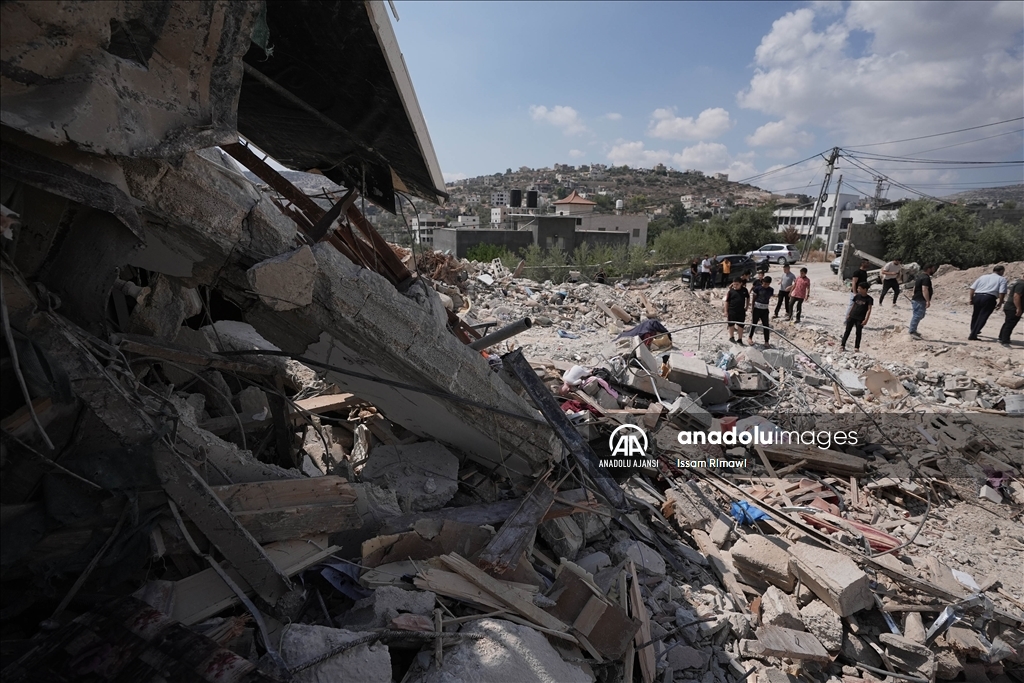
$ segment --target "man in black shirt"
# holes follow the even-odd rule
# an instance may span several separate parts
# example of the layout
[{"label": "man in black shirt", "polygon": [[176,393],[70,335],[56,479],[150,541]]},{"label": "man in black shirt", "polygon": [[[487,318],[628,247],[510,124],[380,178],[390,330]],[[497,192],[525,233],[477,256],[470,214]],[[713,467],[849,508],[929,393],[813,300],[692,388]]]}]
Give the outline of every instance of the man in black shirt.
[{"label": "man in black shirt", "polygon": [[769,319],[769,302],[774,292],[771,286],[772,277],[766,276],[761,279],[755,281],[752,294],[752,321],[749,331],[749,344],[753,345],[754,328],[760,324],[763,332],[765,346],[769,347],[770,334]]},{"label": "man in black shirt", "polygon": [[1016,325],[1020,320],[1024,311],[1024,279],[1018,279],[1009,289],[1004,309],[1005,321],[999,333],[999,341],[1002,346],[1006,347],[1010,347],[1010,337],[1012,332]]},{"label": "man in black shirt", "polygon": [[850,302],[846,314],[848,318],[854,298],[857,295],[859,283],[863,283],[867,286],[867,269],[871,264],[865,259],[860,262],[859,268],[853,273],[851,281],[850,298]]},{"label": "man in black shirt", "polygon": [[922,338],[917,329],[919,324],[926,314],[926,310],[930,307],[933,291],[931,276],[937,267],[933,263],[925,266],[921,273],[915,278],[914,291],[911,303],[912,307],[912,314],[909,327],[910,336],[917,339]]},{"label": "man in black shirt", "polygon": [[862,330],[869,320],[874,301],[867,293],[868,289],[868,283],[863,281],[858,283],[858,290],[851,305],[850,311],[846,319],[846,328],[841,344],[841,350],[846,351],[846,344],[852,330],[856,328],[855,345],[855,352],[859,352],[862,335]]},{"label": "man in black shirt", "polygon": [[[730,341],[742,343],[743,328],[746,312],[749,302],[749,294],[745,286],[745,282],[741,278],[731,282],[724,298],[724,311],[728,325]],[[734,330],[738,331],[739,340],[734,338]]]}]

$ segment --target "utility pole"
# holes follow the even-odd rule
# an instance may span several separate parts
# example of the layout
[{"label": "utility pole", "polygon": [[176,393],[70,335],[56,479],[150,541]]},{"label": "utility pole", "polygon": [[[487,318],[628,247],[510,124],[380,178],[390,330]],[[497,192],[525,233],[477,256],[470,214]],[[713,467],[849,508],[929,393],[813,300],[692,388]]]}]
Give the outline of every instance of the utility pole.
[{"label": "utility pole", "polygon": [[836,200],[834,204],[834,211],[830,225],[829,234],[826,247],[826,253],[829,254],[834,252],[838,239],[839,229],[841,225],[841,208],[839,204],[840,195],[843,176],[841,174],[838,179],[836,192],[835,196]]},{"label": "utility pole", "polygon": [[884,184],[887,179],[885,176],[875,176],[876,188],[872,206],[871,219],[870,223],[875,223],[882,199],[883,194],[888,190],[889,186]]},{"label": "utility pole", "polygon": [[835,165],[839,157],[839,148],[834,146],[827,161],[828,167],[820,190],[816,199],[808,233],[805,237],[804,248],[805,256],[809,251],[810,244],[817,232],[818,216],[821,210],[822,205],[828,199],[828,191],[832,175],[834,171]]}]

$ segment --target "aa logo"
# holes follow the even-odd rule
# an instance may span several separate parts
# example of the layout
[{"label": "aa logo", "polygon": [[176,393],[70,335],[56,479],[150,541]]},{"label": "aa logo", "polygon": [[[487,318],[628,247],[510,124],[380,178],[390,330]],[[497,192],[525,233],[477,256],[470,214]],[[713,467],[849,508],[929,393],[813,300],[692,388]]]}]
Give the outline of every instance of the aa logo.
[{"label": "aa logo", "polygon": [[648,445],[648,438],[643,429],[631,424],[625,424],[616,428],[609,437],[609,447],[611,451],[611,457],[645,458]]}]

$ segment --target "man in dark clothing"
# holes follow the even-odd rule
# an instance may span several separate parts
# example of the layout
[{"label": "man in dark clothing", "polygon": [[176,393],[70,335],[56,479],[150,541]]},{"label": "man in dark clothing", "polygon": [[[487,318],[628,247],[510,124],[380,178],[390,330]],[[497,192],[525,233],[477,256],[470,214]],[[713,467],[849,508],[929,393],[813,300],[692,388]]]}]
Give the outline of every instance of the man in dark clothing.
[{"label": "man in dark clothing", "polygon": [[697,281],[700,277],[699,270],[699,264],[697,259],[693,259],[690,264],[689,277],[689,288],[691,292],[695,291],[697,285]]},{"label": "man in dark clothing", "polygon": [[867,269],[871,264],[866,259],[861,261],[859,268],[854,272],[851,279],[850,300],[846,313],[847,317],[849,316],[853,301],[858,291],[858,285],[861,283],[867,284]]},{"label": "man in dark clothing", "polygon": [[763,333],[765,347],[769,347],[770,336],[769,317],[769,303],[774,291],[770,285],[772,281],[771,276],[767,276],[755,281],[752,293],[752,319],[748,338],[749,344],[753,345],[753,338],[755,327],[761,325]]},{"label": "man in dark clothing", "polygon": [[855,296],[850,311],[846,319],[846,328],[841,344],[841,350],[846,351],[846,344],[852,330],[856,328],[855,345],[855,352],[859,352],[862,335],[862,330],[869,320],[874,301],[867,293],[868,289],[868,282],[858,282],[858,292]]},{"label": "man in dark clothing", "polygon": [[921,338],[917,327],[926,314],[926,310],[930,307],[933,291],[931,276],[936,270],[936,265],[930,264],[925,266],[921,273],[915,278],[914,291],[911,302],[912,308],[912,314],[909,327],[910,336],[917,339]]},{"label": "man in dark clothing", "polygon": [[969,302],[973,309],[970,332],[967,340],[977,340],[990,315],[998,307],[1002,307],[1008,288],[1007,281],[1004,275],[1005,269],[1003,265],[998,265],[993,268],[993,272],[980,277],[971,285],[970,290]]},{"label": "man in dark clothing", "polygon": [[1010,347],[1010,338],[1012,332],[1024,313],[1024,279],[1018,279],[1009,289],[1006,302],[1004,306],[1005,321],[1000,330],[999,335],[999,341],[1002,346],[1006,347]]},{"label": "man in dark clothing", "polygon": [[[728,322],[730,341],[742,344],[743,328],[746,312],[749,302],[749,294],[745,286],[745,282],[741,278],[731,282],[724,298],[724,313]],[[738,339],[734,338],[734,331],[738,331]]]},{"label": "man in dark clothing", "polygon": [[787,264],[782,267],[784,273],[780,281],[780,290],[777,296],[777,302],[773,317],[778,319],[781,306],[785,306],[787,320],[792,319],[792,303],[790,300],[790,292],[796,280],[796,276],[791,271],[791,267]]}]

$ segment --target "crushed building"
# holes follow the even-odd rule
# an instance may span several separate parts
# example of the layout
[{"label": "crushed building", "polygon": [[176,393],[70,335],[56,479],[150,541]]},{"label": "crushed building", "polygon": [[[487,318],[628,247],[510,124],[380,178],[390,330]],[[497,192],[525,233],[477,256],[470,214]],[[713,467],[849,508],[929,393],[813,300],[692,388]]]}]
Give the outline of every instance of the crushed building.
[{"label": "crushed building", "polygon": [[[2,270],[0,660],[5,680],[410,681],[609,681],[874,680],[891,671],[906,680],[1010,680],[1022,670],[1022,585],[1009,570],[1024,538],[1005,528],[986,575],[970,575],[918,550],[948,540],[949,519],[935,532],[935,508],[966,500],[1019,522],[1023,500],[1020,456],[1002,436],[1023,380],[1011,364],[997,386],[935,376],[935,391],[994,420],[982,431],[906,385],[926,382],[925,369],[865,369],[857,395],[826,360],[803,352],[694,346],[662,330],[672,317],[703,321],[714,303],[694,300],[673,311],[680,285],[672,281],[537,283],[512,264],[476,264],[387,244],[366,219],[365,202],[393,212],[402,193],[443,203],[443,180],[384,2],[166,2],[12,3],[0,5]],[[681,446],[677,433],[807,427],[816,410],[835,420],[872,418],[875,429],[861,446]],[[600,331],[600,352],[526,353],[518,341],[538,330],[564,341]],[[630,434],[645,463],[637,468],[603,468],[617,434]],[[276,168],[281,164],[325,179],[300,189]],[[717,458],[744,465],[729,473],[681,464]]]}]

